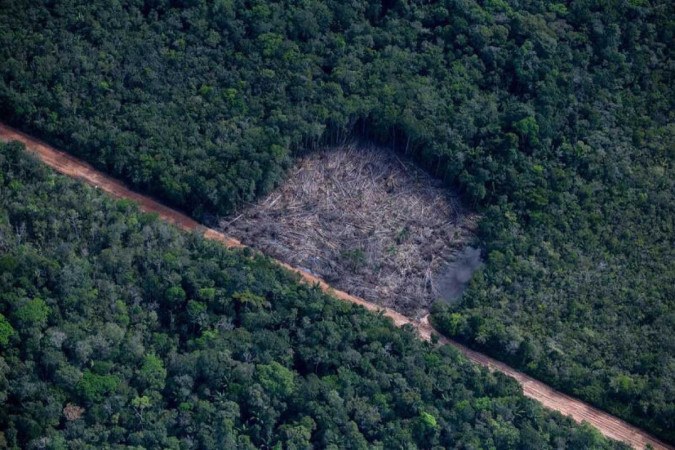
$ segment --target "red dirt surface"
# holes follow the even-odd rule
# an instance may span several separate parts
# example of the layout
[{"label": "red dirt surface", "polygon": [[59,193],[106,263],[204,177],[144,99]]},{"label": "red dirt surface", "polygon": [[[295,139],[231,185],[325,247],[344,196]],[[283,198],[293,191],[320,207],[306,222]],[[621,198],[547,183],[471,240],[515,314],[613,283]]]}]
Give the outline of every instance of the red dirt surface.
[{"label": "red dirt surface", "polygon": [[[198,231],[206,238],[220,242],[229,248],[241,248],[245,247],[242,243],[225,235],[218,231],[205,227],[187,216],[158,202],[150,197],[132,191],[122,183],[98,171],[89,165],[40,141],[12,128],[0,123],[0,141],[18,141],[24,144],[28,150],[49,166],[57,171],[90,184],[118,198],[130,199],[138,203],[142,211],[158,214],[160,218],[186,231]],[[626,443],[639,450],[650,444],[655,449],[674,449],[668,445],[620,419],[560,392],[494,359],[470,349],[461,344],[443,337],[438,338],[439,343],[453,346],[472,361],[494,371],[499,371],[515,379],[522,387],[524,395],[540,402],[546,407],[571,417],[578,422],[587,422],[596,428],[606,437]],[[418,321],[405,316],[389,308],[384,308],[342,291],[334,289],[323,280],[303,270],[289,265],[281,261],[276,261],[279,265],[299,275],[304,282],[317,285],[323,290],[338,299],[360,305],[370,311],[379,312],[392,319],[396,326],[412,325],[417,331],[422,339],[430,341],[433,335],[440,336],[428,321],[428,316]]]}]

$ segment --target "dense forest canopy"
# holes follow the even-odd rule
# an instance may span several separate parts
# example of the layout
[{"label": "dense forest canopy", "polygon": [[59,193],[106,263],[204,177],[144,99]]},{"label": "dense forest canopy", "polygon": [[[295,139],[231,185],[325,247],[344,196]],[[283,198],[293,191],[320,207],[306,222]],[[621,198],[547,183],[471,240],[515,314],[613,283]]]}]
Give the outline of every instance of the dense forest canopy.
[{"label": "dense forest canopy", "polygon": [[328,297],[315,287],[299,285],[290,274],[264,258],[231,251],[195,235],[184,234],[144,213],[129,201],[115,201],[89,187],[51,172],[24,153],[20,144],[0,144],[0,446],[20,449],[149,448],[273,448],[278,449],[339,448],[481,448],[518,449],[575,448],[604,449],[628,447],[607,441],[588,425],[580,426],[524,397],[515,381],[471,364],[454,349],[434,347],[419,340],[411,329],[398,329],[386,318]]},{"label": "dense forest canopy", "polygon": [[487,263],[459,304],[438,309],[434,319],[440,328],[545,380],[675,442],[675,274],[673,149],[675,140],[673,76],[674,2],[665,0],[585,1],[564,2],[483,0],[403,1],[246,1],[242,0],[44,1],[13,0],[0,3],[0,116],[199,217],[227,213],[273,187],[282,177],[292,154],[357,133],[413,156],[434,175],[461,188],[469,204],[483,212],[480,237]]}]

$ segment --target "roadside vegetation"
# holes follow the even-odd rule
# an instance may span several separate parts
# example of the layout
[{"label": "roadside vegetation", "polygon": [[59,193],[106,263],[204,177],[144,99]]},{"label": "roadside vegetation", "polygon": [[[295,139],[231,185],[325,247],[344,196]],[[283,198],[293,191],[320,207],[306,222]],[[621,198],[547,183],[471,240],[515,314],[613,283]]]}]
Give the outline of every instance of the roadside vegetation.
[{"label": "roadside vegetation", "polygon": [[331,298],[312,286],[300,285],[291,274],[264,258],[228,249],[195,235],[185,234],[143,213],[130,201],[115,201],[100,192],[50,171],[26,155],[19,144],[0,144],[0,447],[13,449],[118,448],[332,448],[551,448],[628,448],[606,440],[588,425],[580,426],[524,397],[515,380],[476,367],[450,347],[439,348],[420,341],[411,329],[398,329],[386,318]]},{"label": "roadside vegetation", "polygon": [[[478,231],[485,265],[459,304],[436,310],[434,320],[440,329],[675,443],[675,251],[673,50],[675,2],[655,0],[549,2],[545,1],[323,1],[185,0],[34,2],[22,0],[0,3],[0,117],[205,220],[228,214],[280,183],[293,155],[355,135],[386,145],[413,158],[442,181],[457,188],[482,218]],[[345,254],[359,264],[359,254]]]}]

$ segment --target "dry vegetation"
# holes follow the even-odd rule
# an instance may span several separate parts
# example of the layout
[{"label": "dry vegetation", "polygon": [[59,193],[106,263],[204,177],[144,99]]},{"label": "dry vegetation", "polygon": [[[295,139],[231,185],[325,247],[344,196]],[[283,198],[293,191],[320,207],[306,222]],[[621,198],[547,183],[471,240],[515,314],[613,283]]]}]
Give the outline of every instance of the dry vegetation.
[{"label": "dry vegetation", "polygon": [[470,238],[476,223],[476,216],[464,210],[456,196],[411,163],[400,159],[392,152],[380,149],[349,147],[316,152],[302,158],[281,187],[258,203],[249,206],[221,222],[223,231],[268,254],[317,274],[340,289],[411,315],[422,315],[436,298],[450,299],[461,291],[462,277],[455,269],[457,256]]}]

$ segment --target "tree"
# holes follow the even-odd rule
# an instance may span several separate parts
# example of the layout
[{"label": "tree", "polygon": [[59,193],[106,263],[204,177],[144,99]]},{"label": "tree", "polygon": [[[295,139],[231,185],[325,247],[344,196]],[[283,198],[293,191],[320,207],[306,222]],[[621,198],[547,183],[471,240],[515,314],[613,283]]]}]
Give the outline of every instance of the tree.
[{"label": "tree", "polygon": [[0,314],[0,346],[4,346],[8,344],[11,337],[15,332],[11,325],[4,316],[5,315]]},{"label": "tree", "polygon": [[159,391],[164,390],[166,375],[167,377],[167,371],[164,367],[163,361],[157,355],[150,353],[144,357],[142,365],[137,375],[137,378],[142,389],[147,389]]}]

